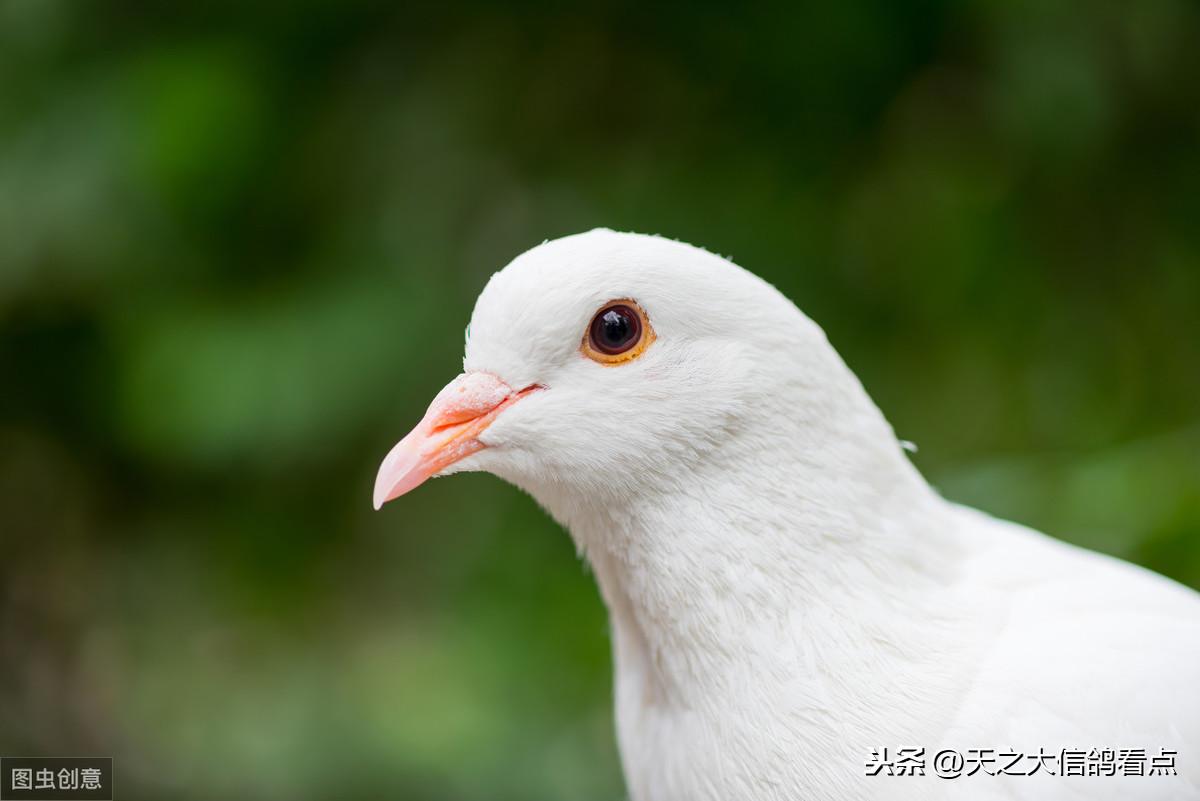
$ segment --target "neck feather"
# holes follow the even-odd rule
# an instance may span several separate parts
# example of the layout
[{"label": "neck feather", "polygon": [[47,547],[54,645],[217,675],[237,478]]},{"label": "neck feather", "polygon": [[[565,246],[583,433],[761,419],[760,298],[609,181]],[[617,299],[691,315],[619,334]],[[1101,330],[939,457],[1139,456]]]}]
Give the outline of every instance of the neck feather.
[{"label": "neck feather", "polygon": [[844,426],[805,431],[780,442],[777,435],[736,437],[723,447],[719,459],[702,459],[666,484],[652,483],[642,492],[615,498],[578,500],[565,493],[547,508],[566,526],[592,566],[612,622],[619,681],[649,694],[675,698],[725,677],[734,681],[748,662],[767,656],[777,662],[779,648],[795,649],[793,665],[824,660],[821,640],[870,642],[872,634],[895,628],[896,610],[934,583],[949,582],[956,548],[942,522],[948,508],[911,466],[881,415],[847,420]]}]

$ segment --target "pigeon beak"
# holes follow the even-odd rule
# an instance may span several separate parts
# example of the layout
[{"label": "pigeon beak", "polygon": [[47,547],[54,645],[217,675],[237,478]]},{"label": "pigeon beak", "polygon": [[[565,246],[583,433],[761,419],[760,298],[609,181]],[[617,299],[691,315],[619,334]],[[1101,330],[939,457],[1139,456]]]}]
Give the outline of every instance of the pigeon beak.
[{"label": "pigeon beak", "polygon": [[526,395],[540,388],[536,384],[517,392],[495,375],[485,372],[469,372],[456,377],[434,399],[421,422],[388,453],[378,471],[373,494],[374,509],[379,510],[383,504],[408,492],[456,462],[486,447],[478,438],[500,412]]}]

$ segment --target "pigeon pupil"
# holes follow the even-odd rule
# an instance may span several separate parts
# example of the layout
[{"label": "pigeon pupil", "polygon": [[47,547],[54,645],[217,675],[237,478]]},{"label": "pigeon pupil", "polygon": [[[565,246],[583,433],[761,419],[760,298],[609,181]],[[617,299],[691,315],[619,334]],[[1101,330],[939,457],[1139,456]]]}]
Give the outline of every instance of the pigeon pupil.
[{"label": "pigeon pupil", "polygon": [[627,319],[615,311],[610,310],[603,316],[603,328],[605,344],[611,347],[619,347],[627,338],[631,327]]},{"label": "pigeon pupil", "polygon": [[597,350],[609,354],[619,354],[629,349],[637,342],[640,332],[640,322],[636,313],[627,306],[615,306],[604,310],[595,316],[591,328],[591,337],[593,345]]}]

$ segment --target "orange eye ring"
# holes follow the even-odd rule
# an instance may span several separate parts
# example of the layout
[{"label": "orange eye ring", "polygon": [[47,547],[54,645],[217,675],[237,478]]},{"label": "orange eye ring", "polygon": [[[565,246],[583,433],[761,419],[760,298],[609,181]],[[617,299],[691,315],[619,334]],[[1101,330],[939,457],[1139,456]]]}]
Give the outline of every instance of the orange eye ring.
[{"label": "orange eye ring", "polygon": [[641,356],[656,338],[654,331],[644,310],[632,299],[616,299],[605,304],[595,314],[584,333],[580,349],[583,355],[607,367],[631,361]]}]

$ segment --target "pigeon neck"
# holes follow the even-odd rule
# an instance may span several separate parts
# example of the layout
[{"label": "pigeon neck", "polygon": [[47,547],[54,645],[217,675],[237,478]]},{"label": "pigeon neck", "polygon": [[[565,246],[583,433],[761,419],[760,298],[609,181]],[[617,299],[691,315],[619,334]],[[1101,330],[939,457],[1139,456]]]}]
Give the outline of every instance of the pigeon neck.
[{"label": "pigeon neck", "polygon": [[720,457],[689,468],[668,490],[654,489],[623,504],[608,502],[559,515],[592,565],[612,621],[619,691],[681,697],[721,681],[736,681],[758,659],[778,660],[780,649],[796,649],[793,665],[811,664],[825,640],[865,649],[878,633],[871,628],[890,625],[899,608],[920,616],[919,599],[934,596],[929,587],[947,584],[957,545],[946,540],[941,519],[949,509],[911,466],[879,412],[875,426],[859,417],[843,432],[832,426],[822,433],[807,432],[805,447],[781,446],[764,453],[761,438],[735,440]]}]

